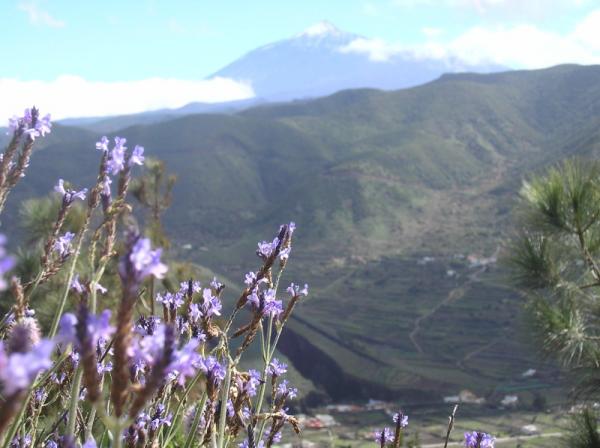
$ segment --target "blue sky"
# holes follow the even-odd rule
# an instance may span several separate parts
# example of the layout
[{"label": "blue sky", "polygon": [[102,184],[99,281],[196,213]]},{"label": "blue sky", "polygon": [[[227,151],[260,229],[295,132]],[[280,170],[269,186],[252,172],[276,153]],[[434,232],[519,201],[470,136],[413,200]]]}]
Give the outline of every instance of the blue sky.
[{"label": "blue sky", "polygon": [[[131,1],[107,0],[98,1],[48,0],[3,0],[0,4],[3,40],[12,44],[3,46],[4,63],[0,77],[17,77],[24,80],[50,80],[64,74],[78,75],[97,81],[135,80],[154,76],[193,79],[203,78],[255,47],[288,37],[323,19],[329,20],[341,29],[391,42],[409,45],[427,41],[427,30],[435,30],[442,41],[452,39],[469,29],[478,26],[492,29],[527,24],[549,32],[566,34],[594,9],[594,1],[519,0],[515,1],[487,0],[474,1],[363,0],[254,0],[191,1],[135,0]],[[515,5],[529,3],[529,7]]]},{"label": "blue sky", "polygon": [[[397,52],[413,48],[428,55],[444,58],[450,54],[476,62],[484,59],[515,68],[536,68],[562,62],[600,63],[600,6],[596,0],[256,0],[187,1],[177,0],[89,0],[85,1],[49,0],[1,0],[0,5],[1,32],[4,62],[0,71],[0,99],[15,91],[37,92],[47,86],[79,84],[81,90],[114,87],[119,91],[128,91],[128,83],[153,79],[155,84],[146,84],[144,89],[158,86],[159,80],[182,81],[182,92],[193,84],[204,93],[209,86],[199,82],[230,62],[256,47],[292,36],[324,18],[343,29],[366,37],[351,50],[364,53],[372,59],[382,61]],[[244,86],[223,82],[224,99],[252,96]],[[137,108],[173,106],[158,100]],[[206,101],[220,100],[207,95]]]}]

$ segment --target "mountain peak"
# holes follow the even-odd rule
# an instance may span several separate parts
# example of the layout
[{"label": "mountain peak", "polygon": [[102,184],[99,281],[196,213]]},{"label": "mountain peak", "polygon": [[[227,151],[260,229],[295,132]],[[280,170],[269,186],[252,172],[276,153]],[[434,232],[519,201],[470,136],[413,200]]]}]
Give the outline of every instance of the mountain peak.
[{"label": "mountain peak", "polygon": [[323,20],[310,26],[296,36],[299,37],[314,37],[335,36],[339,36],[345,33],[339,29],[333,24],[327,20]]}]

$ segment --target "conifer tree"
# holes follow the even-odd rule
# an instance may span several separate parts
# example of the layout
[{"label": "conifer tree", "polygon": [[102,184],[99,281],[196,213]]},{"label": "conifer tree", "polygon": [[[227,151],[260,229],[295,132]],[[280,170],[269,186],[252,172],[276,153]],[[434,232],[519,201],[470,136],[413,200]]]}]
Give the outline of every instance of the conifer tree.
[{"label": "conifer tree", "polygon": [[511,260],[515,282],[525,294],[530,321],[542,350],[546,355],[559,361],[564,368],[570,372],[575,385],[576,396],[592,397],[600,392],[600,162],[572,158],[525,183],[521,192],[520,222],[521,226],[520,235],[513,243]]}]

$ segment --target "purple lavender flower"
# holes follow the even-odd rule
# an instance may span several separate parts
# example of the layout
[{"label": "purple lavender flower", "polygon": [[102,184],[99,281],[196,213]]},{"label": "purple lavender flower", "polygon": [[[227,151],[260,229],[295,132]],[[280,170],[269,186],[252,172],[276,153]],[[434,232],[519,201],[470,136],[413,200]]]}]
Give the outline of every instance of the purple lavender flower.
[{"label": "purple lavender flower", "polygon": [[400,428],[404,428],[408,426],[408,416],[403,414],[402,412],[397,412],[399,413],[394,414],[393,419],[394,423],[396,423]]},{"label": "purple lavender flower", "polygon": [[248,395],[248,396],[252,397],[256,395],[258,386],[260,385],[262,380],[261,377],[261,373],[253,369],[248,370],[249,378],[245,384],[244,389]]},{"label": "purple lavender flower", "polygon": [[273,252],[277,247],[279,243],[279,238],[276,237],[272,242],[263,241],[258,243],[257,255],[262,258],[266,259],[271,256]]},{"label": "purple lavender flower", "polygon": [[156,301],[163,304],[168,308],[173,309],[177,309],[183,305],[184,303],[183,297],[181,293],[174,293],[166,292],[163,294],[157,294]]},{"label": "purple lavender flower", "polygon": [[107,163],[107,167],[112,175],[116,175],[125,168],[125,152],[127,148],[124,146],[126,142],[126,138],[115,137],[115,147],[111,150],[109,159]]},{"label": "purple lavender flower", "polygon": [[290,238],[291,238],[296,228],[296,226],[295,222],[291,221],[288,225],[288,233]]},{"label": "purple lavender flower", "polygon": [[9,446],[11,448],[29,448],[31,447],[32,439],[30,435],[25,435],[23,436],[15,436],[11,442]]},{"label": "purple lavender flower", "polygon": [[34,139],[40,136],[40,132],[35,128],[31,128],[24,130],[24,134],[29,136],[33,142],[34,141],[36,140]]},{"label": "purple lavender flower", "polygon": [[277,317],[283,313],[283,308],[282,301],[275,298],[275,289],[268,289],[260,291],[256,287],[248,297],[247,302],[254,308],[255,312],[261,313],[261,315],[270,315]]},{"label": "purple lavender flower", "polygon": [[41,136],[43,137],[47,134],[51,132],[52,125],[51,120],[51,114],[46,114],[45,116],[40,119],[37,120],[36,125],[36,129]]},{"label": "purple lavender flower", "polygon": [[204,316],[209,317],[214,316],[212,315],[220,316],[221,314],[222,305],[218,297],[214,296],[211,289],[207,288],[203,290],[203,301],[201,305],[201,310]]},{"label": "purple lavender flower", "polygon": [[276,293],[274,289],[266,289],[263,294],[263,307],[264,305],[263,311],[265,314],[269,314],[273,316],[279,316],[283,311],[282,300],[277,300],[275,295]]},{"label": "purple lavender flower", "polygon": [[[160,258],[162,251],[161,249],[151,250],[151,241],[147,238],[138,238],[133,247],[128,257],[128,260],[132,267],[137,280],[141,280],[147,276],[152,275],[159,279],[163,278],[168,269],[166,265],[160,262]],[[126,277],[125,267],[122,263],[120,270],[122,276]]]},{"label": "purple lavender flower", "polygon": [[465,433],[465,448],[494,448],[495,438],[488,434],[482,432],[474,431]]},{"label": "purple lavender flower", "polygon": [[252,414],[250,409],[248,406],[244,406],[242,409],[242,417],[244,421],[248,421],[250,418]]},{"label": "purple lavender flower", "polygon": [[70,287],[74,290],[80,294],[85,294],[86,290],[85,286],[80,282],[79,275],[75,274],[72,280]]},{"label": "purple lavender flower", "polygon": [[101,141],[96,142],[96,149],[100,150],[104,152],[108,152],[108,148],[109,140],[106,136],[104,136],[99,140]]},{"label": "purple lavender flower", "polygon": [[[183,295],[187,294],[188,292],[189,286],[189,282],[185,281],[187,282],[181,282],[180,284],[180,288],[179,292]],[[192,293],[199,293],[201,290],[201,283],[198,281],[192,281]]]},{"label": "purple lavender flower", "polygon": [[[238,446],[238,448],[251,448],[249,443],[247,439],[243,440]],[[260,440],[256,445],[255,443],[256,448],[264,448],[265,446],[265,442],[262,440]]]},{"label": "purple lavender flower", "polygon": [[233,418],[235,414],[235,409],[233,403],[231,399],[228,399],[227,402],[227,414],[228,418]]},{"label": "purple lavender flower", "polygon": [[250,286],[255,282],[257,277],[255,272],[250,272],[246,274],[245,277],[244,283],[248,286]]},{"label": "purple lavender flower", "polygon": [[206,375],[208,380],[212,381],[216,384],[220,383],[224,379],[226,374],[225,369],[218,361],[214,356],[209,356],[203,359],[201,358],[199,363],[199,367]]},{"label": "purple lavender flower", "polygon": [[34,108],[27,108],[24,110],[24,114],[22,118],[23,123],[27,126],[31,126],[33,122],[33,118],[34,114],[38,111]]},{"label": "purple lavender flower", "polygon": [[5,290],[8,286],[6,281],[4,278],[4,274],[13,268],[15,264],[15,259],[11,256],[7,255],[6,252],[5,245],[7,240],[4,234],[0,234],[0,291]]},{"label": "purple lavender flower", "polygon": [[82,448],[97,448],[97,444],[96,444],[95,440],[91,439],[88,439],[82,446]]},{"label": "purple lavender flower", "polygon": [[[79,274],[75,274],[71,283],[71,288],[80,294],[82,294],[86,293],[87,289],[83,283],[81,283],[80,279]],[[96,291],[98,291],[102,294],[105,294],[108,290],[100,284],[96,282],[95,287]]]},{"label": "purple lavender flower", "polygon": [[[281,441],[282,437],[282,435],[280,431],[279,431],[275,433],[273,437],[273,441],[274,443],[278,443]],[[270,428],[268,428],[265,432],[264,438],[268,440],[270,438],[270,434],[271,434]]]},{"label": "purple lavender flower", "polygon": [[297,388],[294,388],[289,386],[289,382],[287,380],[283,380],[278,386],[276,392],[278,397],[279,396],[285,396],[288,398],[292,399],[296,397],[298,392]]},{"label": "purple lavender flower", "polygon": [[44,388],[40,387],[36,389],[35,388],[33,395],[33,401],[38,405],[45,401],[48,396],[48,392]]},{"label": "purple lavender flower", "polygon": [[[51,132],[52,123],[51,122],[51,115],[48,114],[41,118],[39,118],[39,111],[36,109],[25,109],[23,117],[12,116],[9,120],[9,132],[21,132],[25,135],[28,135],[33,140],[41,135],[42,137]],[[33,127],[34,118],[35,114],[35,124]]]},{"label": "purple lavender flower", "polygon": [[153,333],[142,337],[136,340],[137,343],[133,343],[132,354],[132,359],[134,370],[139,373],[147,367],[153,366],[161,357],[164,350],[166,325],[161,324],[157,325]]},{"label": "purple lavender flower", "polygon": [[293,283],[291,283],[289,287],[285,290],[293,297],[296,297],[301,295],[306,296],[308,295],[308,286],[306,283],[302,289],[300,289],[300,286]]},{"label": "purple lavender flower", "polygon": [[2,385],[2,392],[5,397],[13,394],[30,386],[33,381],[40,372],[50,368],[52,364],[51,355],[54,348],[54,343],[48,340],[42,340],[29,351],[24,353],[17,352],[8,354],[4,348],[3,342],[0,340],[0,382]]},{"label": "purple lavender flower", "polygon": [[197,323],[202,317],[202,313],[198,304],[194,303],[193,302],[190,306],[189,314],[189,318],[192,323]]},{"label": "purple lavender flower", "polygon": [[183,386],[187,377],[190,377],[195,375],[198,368],[202,363],[202,359],[196,351],[200,341],[196,339],[192,339],[181,349],[175,351],[173,360],[168,368],[168,373],[173,373],[176,378],[179,385]]},{"label": "purple lavender flower", "polygon": [[64,186],[64,179],[59,179],[57,184],[54,188],[54,191],[62,195],[63,197],[63,202],[68,204],[72,203],[76,199],[85,200],[87,191],[87,188],[77,191],[70,189],[66,189]]},{"label": "purple lavender flower", "polygon": [[394,441],[394,436],[392,432],[388,427],[384,428],[380,431],[375,431],[374,435],[375,441],[375,442],[380,444],[380,446],[384,447],[386,443],[390,443]]},{"label": "purple lavender flower", "polygon": [[135,327],[136,333],[142,336],[152,335],[156,331],[160,324],[160,318],[155,316],[151,316],[147,317],[141,316],[138,321]]},{"label": "purple lavender flower", "polygon": [[144,149],[142,146],[136,145],[133,151],[129,160],[129,166],[133,166],[135,164],[139,165],[143,165],[144,161]]},{"label": "purple lavender flower", "polygon": [[[87,333],[91,339],[93,347],[108,340],[115,330],[110,324],[111,311],[107,309],[97,316],[90,314],[87,320]],[[59,325],[59,330],[57,336],[57,340],[61,343],[71,343],[79,352],[80,348],[80,342],[77,337],[76,325],[78,321],[77,316],[71,313],[65,313],[61,318]]]},{"label": "purple lavender flower", "polygon": [[248,297],[248,303],[256,309],[260,309],[260,298],[258,294],[258,290],[254,289]]},{"label": "purple lavender flower", "polygon": [[211,288],[212,288],[216,291],[218,291],[222,289],[223,285],[223,283],[219,282],[216,277],[213,277],[212,281],[210,283]]},{"label": "purple lavender flower", "polygon": [[165,406],[161,403],[159,403],[156,408],[154,413],[150,418],[149,426],[152,431],[156,431],[162,426],[171,426],[172,420],[172,414],[165,416]]},{"label": "purple lavender flower", "polygon": [[280,362],[277,358],[273,358],[269,365],[267,372],[271,375],[275,377],[280,376],[286,373],[287,372],[287,368],[288,366],[284,363]]},{"label": "purple lavender flower", "polygon": [[104,287],[99,283],[95,283],[94,287],[95,287],[96,290],[102,294],[106,294],[108,291],[108,289]]},{"label": "purple lavender flower", "polygon": [[101,375],[107,372],[112,372],[113,368],[113,366],[112,362],[108,361],[104,363],[98,361],[97,368],[97,373]]},{"label": "purple lavender flower", "polygon": [[62,259],[70,255],[72,251],[72,245],[71,243],[75,235],[74,233],[70,232],[66,232],[63,236],[59,237],[55,242],[53,248],[58,254]]}]

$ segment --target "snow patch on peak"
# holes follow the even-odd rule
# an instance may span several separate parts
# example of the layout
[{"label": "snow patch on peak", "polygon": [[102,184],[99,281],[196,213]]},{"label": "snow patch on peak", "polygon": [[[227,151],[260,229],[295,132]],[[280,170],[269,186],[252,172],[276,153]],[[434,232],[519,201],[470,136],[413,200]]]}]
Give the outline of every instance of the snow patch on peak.
[{"label": "snow patch on peak", "polygon": [[339,36],[345,34],[330,22],[326,20],[323,20],[307,28],[302,32],[297,35],[297,37],[314,37],[335,36]]}]

